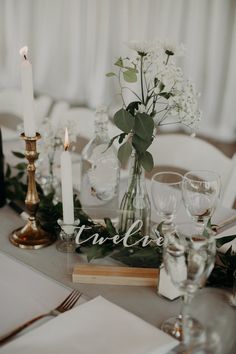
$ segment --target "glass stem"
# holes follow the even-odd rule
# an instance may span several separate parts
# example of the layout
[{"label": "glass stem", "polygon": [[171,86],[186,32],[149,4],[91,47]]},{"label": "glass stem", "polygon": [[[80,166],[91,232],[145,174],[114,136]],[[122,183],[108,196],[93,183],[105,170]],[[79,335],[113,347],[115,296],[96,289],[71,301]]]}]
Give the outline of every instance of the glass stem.
[{"label": "glass stem", "polygon": [[182,322],[183,334],[183,340],[185,345],[188,345],[190,342],[190,335],[188,326],[189,316],[189,307],[191,302],[193,298],[193,294],[186,291],[182,297],[182,304],[180,313],[179,318],[181,318]]}]

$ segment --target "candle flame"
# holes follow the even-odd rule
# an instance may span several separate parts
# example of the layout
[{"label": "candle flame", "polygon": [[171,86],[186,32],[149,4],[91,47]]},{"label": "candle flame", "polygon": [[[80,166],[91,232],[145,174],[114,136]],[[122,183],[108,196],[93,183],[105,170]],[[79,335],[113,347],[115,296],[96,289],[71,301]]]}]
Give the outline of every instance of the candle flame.
[{"label": "candle flame", "polygon": [[64,149],[66,152],[69,148],[69,136],[67,126],[65,129],[64,147]]},{"label": "candle flame", "polygon": [[27,59],[28,51],[28,47],[26,46],[22,47],[19,51],[19,53],[26,61]]}]

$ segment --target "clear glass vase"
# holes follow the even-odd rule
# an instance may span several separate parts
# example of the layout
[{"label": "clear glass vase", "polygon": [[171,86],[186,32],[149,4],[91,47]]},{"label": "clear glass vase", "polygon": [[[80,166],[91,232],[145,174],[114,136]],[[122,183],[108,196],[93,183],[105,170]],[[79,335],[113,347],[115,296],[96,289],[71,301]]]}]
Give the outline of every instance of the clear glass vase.
[{"label": "clear glass vase", "polygon": [[145,181],[145,177],[144,170],[139,160],[137,153],[133,151],[131,156],[128,187],[126,192],[123,197],[120,207],[120,212],[119,229],[120,233],[125,233],[131,226],[136,220],[141,220],[142,224],[141,233],[144,235],[149,235],[150,229],[151,207],[150,200],[148,195]]}]

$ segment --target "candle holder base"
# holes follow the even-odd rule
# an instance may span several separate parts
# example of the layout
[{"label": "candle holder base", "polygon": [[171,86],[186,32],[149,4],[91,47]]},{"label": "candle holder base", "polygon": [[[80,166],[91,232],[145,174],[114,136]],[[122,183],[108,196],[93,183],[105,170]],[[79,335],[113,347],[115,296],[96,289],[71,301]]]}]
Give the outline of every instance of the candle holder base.
[{"label": "candle holder base", "polygon": [[61,228],[60,235],[60,240],[56,245],[57,250],[64,253],[74,253],[76,249],[79,246],[75,244],[76,233],[80,222],[79,218],[78,220],[75,220],[73,224],[65,224],[62,220],[58,220],[58,223]]},{"label": "candle holder base", "polygon": [[23,249],[39,249],[43,247],[49,246],[51,244],[56,240],[56,236],[50,234],[43,229],[35,219],[36,218],[29,218],[28,222],[27,223],[23,228],[19,228],[13,231],[11,235],[9,237],[10,241],[13,245]]}]

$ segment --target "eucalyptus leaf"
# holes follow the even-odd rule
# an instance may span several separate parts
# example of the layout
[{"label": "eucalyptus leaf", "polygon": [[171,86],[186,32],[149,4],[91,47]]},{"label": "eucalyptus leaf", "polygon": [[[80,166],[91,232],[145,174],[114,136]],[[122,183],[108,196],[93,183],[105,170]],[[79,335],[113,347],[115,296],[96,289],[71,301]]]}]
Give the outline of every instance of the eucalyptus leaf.
[{"label": "eucalyptus leaf", "polygon": [[172,96],[174,95],[170,92],[162,92],[158,94],[158,95],[167,99],[168,99]]},{"label": "eucalyptus leaf", "polygon": [[154,164],[153,158],[151,154],[147,151],[145,152],[139,156],[139,159],[141,164],[145,170],[149,172],[152,171]]},{"label": "eucalyptus leaf", "polygon": [[137,113],[135,117],[134,131],[136,135],[137,135],[144,140],[150,141],[151,137],[152,138],[154,127],[154,122],[152,118],[148,115],[145,113]]},{"label": "eucalyptus leaf", "polygon": [[124,132],[128,134],[133,128],[135,119],[134,118],[131,114],[124,109],[123,108],[121,109],[115,113],[114,118],[114,122],[117,127]]},{"label": "eucalyptus leaf", "polygon": [[120,134],[119,134],[115,136],[110,140],[110,141],[107,147],[104,152],[108,150],[112,145],[115,140],[119,137],[120,137]]},{"label": "eucalyptus leaf", "polygon": [[110,218],[104,218],[105,223],[107,228],[107,230],[110,236],[112,237],[118,234],[118,233],[113,224]]},{"label": "eucalyptus leaf", "polygon": [[21,170],[25,170],[27,168],[27,164],[25,163],[19,163],[13,167],[17,168],[15,169]]},{"label": "eucalyptus leaf", "polygon": [[17,157],[22,159],[26,157],[25,156],[23,153],[15,151],[12,151],[12,154]]},{"label": "eucalyptus leaf", "polygon": [[119,161],[123,164],[126,164],[132,152],[132,147],[129,141],[126,142],[119,147],[118,153],[118,157]]},{"label": "eucalyptus leaf", "polygon": [[124,71],[123,73],[123,77],[126,82],[133,83],[137,81],[137,75],[135,71],[129,69],[129,70]]},{"label": "eucalyptus leaf", "polygon": [[149,140],[149,141],[141,139],[138,135],[134,134],[132,139],[132,143],[136,151],[140,153],[141,154],[145,152],[151,144],[152,143],[152,139]]},{"label": "eucalyptus leaf", "polygon": [[123,68],[123,61],[121,57],[119,58],[118,59],[118,60],[113,64],[119,67]]},{"label": "eucalyptus leaf", "polygon": [[118,140],[119,144],[123,144],[122,143],[126,135],[126,133],[121,133],[119,139]]},{"label": "eucalyptus leaf", "polygon": [[124,66],[125,69],[132,71],[136,73],[138,73],[138,71],[136,67]]},{"label": "eucalyptus leaf", "polygon": [[25,175],[25,171],[21,171],[15,176],[19,179],[20,179]]},{"label": "eucalyptus leaf", "polygon": [[236,235],[230,235],[232,236],[228,236],[216,239],[216,244],[217,248],[219,248],[223,245],[230,242],[236,238]]},{"label": "eucalyptus leaf", "polygon": [[11,169],[9,164],[7,164],[6,173],[5,175],[7,179],[10,178],[11,174]]},{"label": "eucalyptus leaf", "polygon": [[100,245],[95,244],[95,245],[90,246],[86,252],[88,262],[90,262],[92,259],[103,258],[111,253],[111,249]]},{"label": "eucalyptus leaf", "polygon": [[126,110],[132,114],[133,115],[135,115],[135,111],[138,110],[139,106],[141,103],[140,101],[134,101],[130,103],[129,104],[126,109]]},{"label": "eucalyptus leaf", "polygon": [[113,72],[110,72],[105,75],[108,77],[112,77],[117,75]]}]

